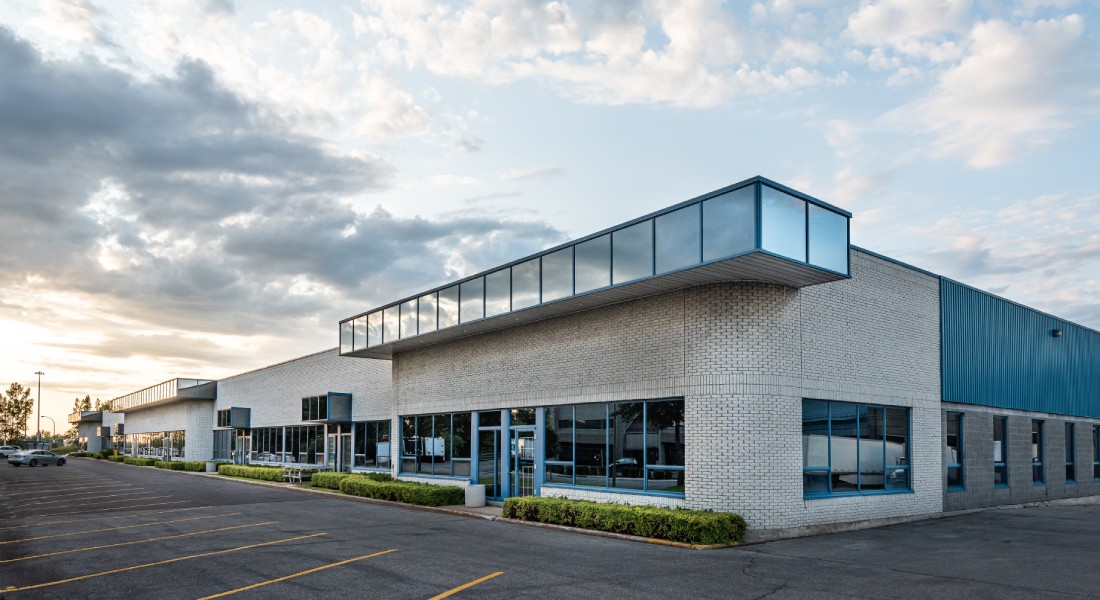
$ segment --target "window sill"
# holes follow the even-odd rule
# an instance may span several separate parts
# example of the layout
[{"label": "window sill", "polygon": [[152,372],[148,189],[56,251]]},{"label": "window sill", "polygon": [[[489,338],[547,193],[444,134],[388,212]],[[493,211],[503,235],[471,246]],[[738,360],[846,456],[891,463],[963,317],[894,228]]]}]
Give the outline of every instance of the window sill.
[{"label": "window sill", "polygon": [[963,487],[960,487],[957,486],[953,487],[948,487],[946,488],[948,492],[965,492],[967,488]]},{"label": "window sill", "polygon": [[606,493],[649,496],[658,497],[676,498],[683,499],[686,494],[677,492],[664,492],[613,488],[586,486],[565,485],[561,484],[543,483],[541,488],[558,489],[585,490],[600,493]]},{"label": "window sill", "polygon": [[448,480],[470,482],[473,480],[469,477],[446,475],[438,475],[407,472],[398,472],[397,478],[405,477],[426,478],[431,479]]},{"label": "window sill", "polygon": [[1035,487],[1046,487],[1046,484],[1043,482],[1033,482],[1032,486]]},{"label": "window sill", "polygon": [[995,484],[994,488],[997,489],[1008,489],[1010,486],[1007,484]]},{"label": "window sill", "polygon": [[804,494],[804,500],[810,500],[825,499],[847,497],[865,497],[887,495],[912,494],[915,493],[910,489],[904,490],[881,490],[861,492],[840,492],[830,493]]}]

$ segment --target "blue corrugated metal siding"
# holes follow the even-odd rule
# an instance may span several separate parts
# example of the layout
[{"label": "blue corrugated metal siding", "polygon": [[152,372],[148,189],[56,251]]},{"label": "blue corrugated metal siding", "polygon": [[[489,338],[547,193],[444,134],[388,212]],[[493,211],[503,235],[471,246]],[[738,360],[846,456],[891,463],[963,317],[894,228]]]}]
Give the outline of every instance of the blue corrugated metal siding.
[{"label": "blue corrugated metal siding", "polygon": [[[944,401],[1080,416],[1100,417],[1100,333],[1019,305],[941,277],[942,389]],[[1061,337],[1052,337],[1054,328],[1063,332]]]}]

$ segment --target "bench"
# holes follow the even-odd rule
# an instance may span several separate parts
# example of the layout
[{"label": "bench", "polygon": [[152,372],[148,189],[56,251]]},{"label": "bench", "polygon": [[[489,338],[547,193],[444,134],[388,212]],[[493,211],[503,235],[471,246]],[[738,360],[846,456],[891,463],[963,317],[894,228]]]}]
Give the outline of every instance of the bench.
[{"label": "bench", "polygon": [[302,469],[298,468],[286,468],[283,473],[283,478],[285,482],[295,483],[302,483]]}]

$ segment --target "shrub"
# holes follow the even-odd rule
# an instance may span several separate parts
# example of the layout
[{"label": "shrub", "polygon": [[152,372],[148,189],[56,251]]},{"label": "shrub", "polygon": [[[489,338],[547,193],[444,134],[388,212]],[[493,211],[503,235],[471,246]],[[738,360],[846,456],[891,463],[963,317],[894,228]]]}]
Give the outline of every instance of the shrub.
[{"label": "shrub", "polygon": [[340,481],[352,475],[349,473],[323,472],[313,473],[311,480],[313,486],[318,487],[335,490],[339,490]]},{"label": "shrub", "polygon": [[426,506],[439,506],[463,504],[465,500],[465,492],[463,487],[453,486],[444,486],[398,481],[378,481],[366,476],[344,477],[339,483],[339,489],[345,494]]},{"label": "shrub", "polygon": [[120,463],[124,462],[124,461],[126,457],[121,455],[113,455],[115,456],[111,456],[107,457],[107,460]]},{"label": "shrub", "polygon": [[126,464],[141,466],[155,466],[158,461],[156,459],[148,458],[124,457],[122,461]]},{"label": "shrub", "polygon": [[158,468],[181,471],[185,471],[200,472],[205,470],[205,462],[201,461],[157,461],[155,465]]},{"label": "shrub", "polygon": [[261,467],[225,464],[218,466],[218,474],[226,476],[239,477],[278,482],[283,481],[283,477],[284,469],[280,467]]},{"label": "shrub", "polygon": [[503,517],[661,539],[692,544],[729,544],[743,541],[747,526],[743,518],[736,514],[642,506],[630,506],[546,497],[518,497],[504,500]]},{"label": "shrub", "polygon": [[100,458],[103,459],[113,455],[115,450],[111,449],[101,449],[97,454],[96,458]]},{"label": "shrub", "polygon": [[78,451],[76,452],[72,452],[68,455],[71,457],[91,457],[94,455],[91,453],[82,451]]}]

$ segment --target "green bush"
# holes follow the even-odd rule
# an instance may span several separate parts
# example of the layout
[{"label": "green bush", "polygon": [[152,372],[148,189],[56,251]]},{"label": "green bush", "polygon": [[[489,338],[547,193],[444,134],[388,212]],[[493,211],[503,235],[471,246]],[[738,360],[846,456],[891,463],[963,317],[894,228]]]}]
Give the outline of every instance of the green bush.
[{"label": "green bush", "polygon": [[743,518],[736,514],[642,506],[631,506],[545,497],[506,498],[503,509],[503,517],[569,526],[693,544],[729,544],[743,541],[747,526]]},{"label": "green bush", "polygon": [[56,454],[74,455],[78,450],[77,445],[65,445],[67,446],[62,446],[51,448],[50,447],[50,451]]},{"label": "green bush", "polygon": [[97,457],[102,459],[107,458],[114,455],[115,451],[112,449],[102,449],[97,453]]},{"label": "green bush", "polygon": [[127,464],[139,466],[155,466],[158,461],[156,459],[148,458],[124,457],[123,462]]},{"label": "green bush", "polygon": [[74,457],[91,457],[94,455],[91,453],[82,451],[78,451],[76,452],[72,452],[67,456]]},{"label": "green bush", "polygon": [[107,460],[120,463],[124,462],[124,461],[126,457],[122,455],[117,455],[113,456],[108,456]]},{"label": "green bush", "polygon": [[280,467],[262,467],[224,464],[218,466],[218,473],[225,476],[240,477],[269,481],[279,482],[283,481],[283,477],[284,469]]},{"label": "green bush", "polygon": [[340,481],[352,475],[349,473],[323,472],[313,473],[311,480],[313,486],[318,487],[335,490],[339,490]]},{"label": "green bush", "polygon": [[463,504],[465,500],[464,488],[455,486],[441,486],[419,483],[396,481],[377,481],[366,476],[344,477],[339,483],[339,489],[345,494],[426,506],[439,506]]},{"label": "green bush", "polygon": [[201,472],[205,470],[205,462],[201,461],[157,461],[155,465],[158,468],[182,471]]}]

